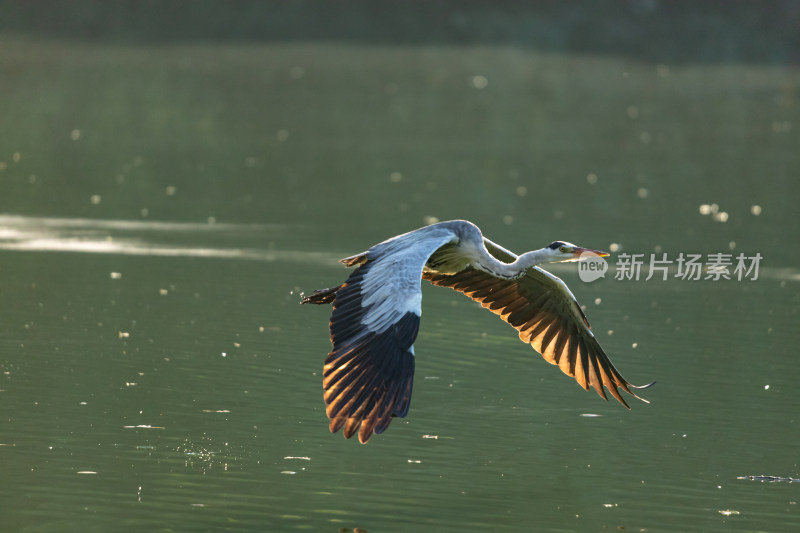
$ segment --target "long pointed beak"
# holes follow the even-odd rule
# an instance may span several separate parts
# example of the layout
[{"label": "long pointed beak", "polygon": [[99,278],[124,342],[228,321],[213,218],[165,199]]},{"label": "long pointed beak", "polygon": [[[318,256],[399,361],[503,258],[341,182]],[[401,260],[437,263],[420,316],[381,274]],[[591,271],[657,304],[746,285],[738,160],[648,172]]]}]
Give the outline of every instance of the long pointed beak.
[{"label": "long pointed beak", "polygon": [[610,255],[608,252],[605,252],[588,248],[576,247],[573,252],[573,256],[578,259],[582,254],[586,253],[593,254],[600,257],[606,257]]}]

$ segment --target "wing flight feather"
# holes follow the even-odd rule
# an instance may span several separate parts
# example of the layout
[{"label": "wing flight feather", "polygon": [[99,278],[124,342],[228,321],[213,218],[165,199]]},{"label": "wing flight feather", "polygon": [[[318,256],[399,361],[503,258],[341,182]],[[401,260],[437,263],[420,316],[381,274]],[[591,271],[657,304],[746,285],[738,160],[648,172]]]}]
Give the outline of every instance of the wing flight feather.
[{"label": "wing flight feather", "polygon": [[[594,389],[602,398],[607,399],[604,388],[625,407],[630,408],[619,392],[619,388],[640,399],[630,388],[636,388],[623,378],[613,365],[595,337],[583,312],[567,286],[557,277],[537,267],[530,268],[522,277],[515,279],[500,278],[470,266],[457,273],[441,273],[434,271],[425,271],[422,277],[435,285],[449,287],[468,296],[499,316],[517,330],[522,341],[531,345],[548,362],[557,366],[567,375],[574,378],[584,390]],[[488,251],[500,261],[511,262],[516,259],[516,255],[484,238]]]},{"label": "wing flight feather", "polygon": [[[421,273],[428,258],[439,248],[456,237],[452,232],[442,230],[433,232],[424,228],[418,233],[413,232],[374,246],[366,252],[341,260],[345,265],[357,267],[344,284],[334,290],[333,309],[330,324],[330,335],[333,346],[325,361],[323,376],[324,399],[332,433],[342,429],[345,437],[349,438],[358,433],[360,442],[366,443],[373,433],[382,433],[390,424],[393,417],[404,417],[408,412],[413,384],[414,364],[413,344],[417,336],[421,311]],[[322,290],[316,298],[322,303],[331,300],[330,293]]]}]

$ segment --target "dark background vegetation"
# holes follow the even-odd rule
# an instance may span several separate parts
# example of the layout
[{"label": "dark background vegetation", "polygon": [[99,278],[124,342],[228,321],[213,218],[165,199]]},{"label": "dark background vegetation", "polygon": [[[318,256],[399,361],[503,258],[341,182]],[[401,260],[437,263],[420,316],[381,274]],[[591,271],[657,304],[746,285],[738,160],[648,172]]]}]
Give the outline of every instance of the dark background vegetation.
[{"label": "dark background vegetation", "polygon": [[728,61],[791,64],[800,63],[800,2],[793,0],[749,1],[632,0],[626,1],[605,0],[586,2],[538,1],[412,1],[408,2],[295,0],[291,1],[132,0],[36,1],[0,1],[0,30],[27,32],[53,37],[114,42],[164,42],[221,40],[230,41],[324,41],[358,43],[425,45],[513,44],[548,51],[581,53],[585,52],[633,56],[644,60],[667,62],[711,62]]}]

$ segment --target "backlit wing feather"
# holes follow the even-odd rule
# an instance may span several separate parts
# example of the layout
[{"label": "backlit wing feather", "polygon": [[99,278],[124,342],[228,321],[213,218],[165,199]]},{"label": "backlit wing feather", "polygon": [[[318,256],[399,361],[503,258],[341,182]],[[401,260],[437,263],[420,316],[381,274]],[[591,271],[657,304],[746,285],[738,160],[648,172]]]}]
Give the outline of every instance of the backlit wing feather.
[{"label": "backlit wing feather", "polygon": [[[421,311],[421,276],[424,265],[432,253],[443,245],[456,239],[456,235],[446,229],[422,229],[376,245],[365,253],[341,260],[348,266],[359,265],[343,285],[330,291],[335,292],[334,307],[330,323],[330,334],[333,347],[325,362],[323,374],[324,399],[332,433],[343,428],[346,439],[358,432],[360,442],[365,443],[373,433],[382,433],[389,425],[393,417],[405,417],[409,408],[413,382],[414,366],[413,344],[418,334]],[[329,293],[319,293],[317,304],[331,298]]]},{"label": "backlit wing feather", "polygon": [[[468,296],[499,316],[517,330],[522,341],[528,343],[550,363],[556,365],[566,374],[572,377],[587,391],[591,386],[602,398],[607,399],[603,386],[622,404],[629,408],[617,389],[621,389],[637,397],[630,389],[632,385],[623,378],[610,361],[592,332],[586,318],[577,301],[561,279],[537,267],[529,268],[522,277],[510,280],[497,277],[472,267],[468,267],[460,272],[449,274],[427,271],[422,276],[435,285],[450,287]],[[516,259],[516,255],[484,238],[488,251],[500,261],[511,262]]]}]

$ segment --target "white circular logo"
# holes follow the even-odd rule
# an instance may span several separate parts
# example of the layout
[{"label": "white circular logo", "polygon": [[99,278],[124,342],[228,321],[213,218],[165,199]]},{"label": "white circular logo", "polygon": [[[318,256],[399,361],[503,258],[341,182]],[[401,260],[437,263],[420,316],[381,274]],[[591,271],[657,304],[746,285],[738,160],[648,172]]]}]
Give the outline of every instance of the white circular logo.
[{"label": "white circular logo", "polygon": [[579,256],[578,271],[580,279],[585,282],[591,282],[605,276],[608,269],[608,264],[602,257],[592,252],[584,252]]}]

